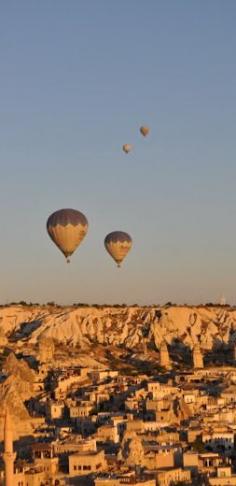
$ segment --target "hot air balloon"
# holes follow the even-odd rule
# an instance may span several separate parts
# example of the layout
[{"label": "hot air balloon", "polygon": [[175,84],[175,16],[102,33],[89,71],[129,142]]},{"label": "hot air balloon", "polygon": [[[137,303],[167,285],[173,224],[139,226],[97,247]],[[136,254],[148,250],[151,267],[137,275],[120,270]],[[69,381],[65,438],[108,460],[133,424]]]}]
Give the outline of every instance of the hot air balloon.
[{"label": "hot air balloon", "polygon": [[140,129],[140,133],[145,137],[149,134],[150,130],[147,126],[141,126]]},{"label": "hot air balloon", "polygon": [[131,151],[133,147],[132,146],[131,144],[124,144],[122,148],[123,148],[123,151],[127,154]]},{"label": "hot air balloon", "polygon": [[73,209],[62,209],[57,211],[50,215],[47,221],[47,231],[49,235],[52,240],[62,252],[69,263],[69,258],[80,244],[85,236],[87,232],[88,228],[88,222],[86,218],[80,211]]},{"label": "hot air balloon", "polygon": [[108,252],[115,261],[116,263],[119,268],[123,260],[132,247],[132,240],[130,236],[126,233],[122,231],[115,231],[108,234],[105,239],[104,242],[105,247]]}]

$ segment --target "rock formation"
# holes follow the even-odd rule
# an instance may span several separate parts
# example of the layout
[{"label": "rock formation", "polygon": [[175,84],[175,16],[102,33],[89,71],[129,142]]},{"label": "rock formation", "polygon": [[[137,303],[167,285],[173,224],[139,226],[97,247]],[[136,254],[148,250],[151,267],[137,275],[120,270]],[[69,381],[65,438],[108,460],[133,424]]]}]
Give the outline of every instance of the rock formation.
[{"label": "rock formation", "polygon": [[170,357],[169,359],[169,354],[166,342],[164,341],[163,340],[160,346],[160,366],[164,368],[169,369],[171,368]]},{"label": "rock formation", "polygon": [[22,399],[26,400],[31,397],[34,387],[33,388],[35,378],[35,374],[33,371],[23,359],[20,360],[16,358],[15,354],[13,352],[8,355],[3,365],[3,370],[9,377],[13,376],[16,389],[22,397]]},{"label": "rock formation", "polygon": [[[18,360],[12,352],[6,359],[3,367],[4,371],[7,376],[5,380],[0,383],[0,403],[2,412],[5,413],[7,409],[16,426],[14,427],[16,438],[20,433],[25,435],[32,432],[32,428],[30,422],[30,417],[24,402],[30,398],[34,392],[34,372],[32,371],[24,360]],[[3,430],[3,415],[0,420],[2,424],[1,431]],[[0,440],[2,437],[2,432],[0,434]]]},{"label": "rock formation", "polygon": [[54,356],[54,342],[52,338],[45,337],[43,334],[39,339],[39,355],[38,357],[40,362],[42,363],[46,363],[52,361]]},{"label": "rock formation", "polygon": [[236,361],[236,345],[235,341],[232,345],[232,359],[235,363]]},{"label": "rock formation", "polygon": [[[26,408],[24,404],[24,395],[23,391],[24,385],[23,381],[20,387],[19,386],[19,380],[16,380],[14,376],[10,375],[4,382],[0,384],[0,397],[1,413],[4,414],[0,416],[0,440],[4,439],[3,438],[3,433],[4,415],[6,412],[8,410],[15,425],[14,428],[15,439],[17,439],[19,435],[26,435],[32,433],[32,427],[30,421],[30,417]],[[28,398],[28,390],[26,390],[26,395]],[[18,389],[21,388],[21,393]]]},{"label": "rock formation", "polygon": [[142,348],[145,332],[148,337],[147,345],[151,341],[158,350],[164,339],[168,345],[177,340],[185,346],[192,348],[199,342],[202,350],[210,350],[215,346],[229,343],[236,340],[236,312],[235,308],[210,307],[198,306],[200,307],[178,306],[145,308],[141,307],[77,307],[60,308],[47,307],[13,306],[0,309],[1,330],[4,338],[9,338],[23,348],[25,343],[34,346],[39,344],[40,340],[48,339],[58,343],[79,347],[84,350],[95,344],[118,346],[123,345],[126,349]]},{"label": "rock formation", "polygon": [[196,344],[193,349],[193,367],[196,369],[200,369],[204,367],[203,361],[203,357],[201,352],[200,347],[198,344]]}]

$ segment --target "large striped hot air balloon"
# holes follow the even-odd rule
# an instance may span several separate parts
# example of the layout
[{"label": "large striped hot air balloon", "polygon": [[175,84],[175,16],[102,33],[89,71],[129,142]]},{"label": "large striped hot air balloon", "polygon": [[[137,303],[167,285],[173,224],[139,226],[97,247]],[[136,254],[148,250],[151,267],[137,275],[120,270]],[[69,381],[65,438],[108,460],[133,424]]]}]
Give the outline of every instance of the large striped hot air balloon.
[{"label": "large striped hot air balloon", "polygon": [[49,235],[52,240],[65,256],[68,262],[70,261],[69,258],[80,244],[85,236],[87,232],[88,228],[88,223],[87,219],[80,211],[73,209],[62,209],[57,211],[50,215],[47,221],[47,231]]},{"label": "large striped hot air balloon", "polygon": [[108,234],[105,239],[104,242],[105,247],[108,252],[115,261],[116,263],[119,268],[123,260],[132,247],[132,240],[128,233],[126,233],[122,231],[115,231]]}]

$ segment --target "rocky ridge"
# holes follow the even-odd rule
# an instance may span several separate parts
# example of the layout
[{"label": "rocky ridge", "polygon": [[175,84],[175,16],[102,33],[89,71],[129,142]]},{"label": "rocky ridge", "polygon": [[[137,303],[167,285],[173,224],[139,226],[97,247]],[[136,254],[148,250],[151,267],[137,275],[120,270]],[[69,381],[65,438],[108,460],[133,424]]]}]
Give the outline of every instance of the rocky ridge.
[{"label": "rocky ridge", "polygon": [[106,307],[102,308],[90,307],[71,307],[65,308],[37,306],[13,306],[0,308],[0,325],[1,335],[4,339],[24,346],[24,343],[34,346],[42,339],[49,338],[56,342],[84,349],[89,346],[97,344],[104,345],[121,346],[128,349],[136,349],[146,343],[153,342],[158,349],[163,339],[168,344],[172,344],[178,341],[191,349],[198,342],[201,348],[206,351],[223,344],[228,344],[236,341],[236,312],[234,308],[217,306],[213,307],[201,306],[197,307],[183,306],[157,307]]}]

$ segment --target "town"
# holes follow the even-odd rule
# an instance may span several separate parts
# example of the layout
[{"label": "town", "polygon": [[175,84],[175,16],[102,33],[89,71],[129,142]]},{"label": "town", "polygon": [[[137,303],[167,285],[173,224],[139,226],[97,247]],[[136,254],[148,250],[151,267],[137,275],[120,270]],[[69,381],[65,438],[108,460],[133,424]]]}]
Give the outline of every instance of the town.
[{"label": "town", "polygon": [[[10,315],[13,309],[20,322],[15,324],[14,332],[2,338],[2,360],[0,389],[2,436],[0,484],[8,486],[76,485],[111,486],[130,484],[138,486],[205,485],[236,485],[235,460],[236,406],[236,344],[230,343],[227,353],[219,349],[214,355],[217,363],[206,362],[207,354],[202,351],[199,343],[195,344],[179,365],[168,341],[163,340],[152,350],[150,334],[144,341],[143,349],[138,353],[146,355],[146,360],[141,367],[135,352],[136,359],[129,354],[130,350],[117,346],[91,345],[95,351],[93,359],[75,347],[64,345],[51,337],[41,336],[34,345],[32,337],[37,332],[36,319],[22,325],[20,319],[26,311],[19,306],[1,310],[4,316]],[[153,309],[123,309],[123,318],[132,311],[132,321],[129,325],[135,327],[134,312],[139,323],[135,328],[146,326]],[[234,310],[219,307],[212,310],[225,327],[233,324]],[[155,327],[163,327],[161,312],[181,314],[184,308],[167,307],[154,311],[158,317],[154,317]],[[193,336],[199,316],[193,318],[193,311],[209,313],[210,309],[187,309],[192,326],[191,335]],[[156,359],[156,366],[148,364],[148,355]],[[48,315],[55,320],[55,311],[47,309]],[[117,310],[113,310],[113,319],[119,315]],[[69,319],[77,311],[70,310]],[[168,338],[168,325],[165,332]]]}]

